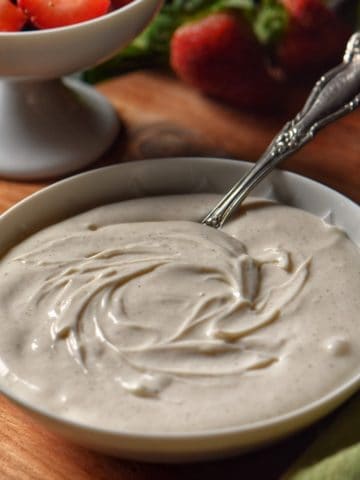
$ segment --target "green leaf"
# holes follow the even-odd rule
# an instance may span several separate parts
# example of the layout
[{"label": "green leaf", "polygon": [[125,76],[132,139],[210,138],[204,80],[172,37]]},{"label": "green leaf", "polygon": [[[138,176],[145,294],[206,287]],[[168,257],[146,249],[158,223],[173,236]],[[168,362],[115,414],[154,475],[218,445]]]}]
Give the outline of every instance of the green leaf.
[{"label": "green leaf", "polygon": [[288,24],[288,14],[284,7],[275,0],[264,0],[254,21],[253,28],[257,37],[261,43],[267,45],[275,43],[282,35]]},{"label": "green leaf", "polygon": [[255,8],[255,5],[253,0],[220,0],[216,2],[213,8],[220,9],[242,9],[246,10]]}]

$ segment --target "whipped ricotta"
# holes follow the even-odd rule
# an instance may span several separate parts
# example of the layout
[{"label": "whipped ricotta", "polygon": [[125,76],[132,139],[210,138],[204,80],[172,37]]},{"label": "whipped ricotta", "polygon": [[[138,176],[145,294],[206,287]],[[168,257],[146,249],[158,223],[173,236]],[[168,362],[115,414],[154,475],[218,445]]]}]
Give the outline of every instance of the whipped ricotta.
[{"label": "whipped ricotta", "polygon": [[188,432],[243,425],[285,414],[320,398],[348,380],[360,370],[360,251],[341,230],[304,211],[257,199],[248,201],[237,216],[219,231],[197,223],[218,199],[216,195],[184,195],[131,200],[97,208],[44,229],[12,248],[0,261],[0,382],[16,395],[63,417],[99,427],[146,432]]}]

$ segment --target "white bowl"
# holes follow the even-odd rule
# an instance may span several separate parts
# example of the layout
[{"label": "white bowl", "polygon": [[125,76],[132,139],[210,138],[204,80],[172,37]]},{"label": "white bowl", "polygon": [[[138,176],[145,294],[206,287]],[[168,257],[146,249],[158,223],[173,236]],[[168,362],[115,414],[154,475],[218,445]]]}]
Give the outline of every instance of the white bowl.
[{"label": "white bowl", "polygon": [[[64,180],[33,195],[12,208],[0,217],[0,254],[29,233],[63,218],[95,206],[129,198],[172,193],[203,192],[224,192],[249,168],[250,164],[232,160],[183,158],[135,162],[99,169]],[[187,461],[209,459],[236,454],[276,440],[306,426],[330,412],[360,387],[360,370],[350,381],[340,386],[328,395],[302,408],[282,416],[247,425],[192,434],[135,434],[90,427],[66,420],[45,411],[40,406],[30,405],[0,385],[0,391],[49,428],[80,444],[96,450],[132,459],[150,461]],[[285,204],[298,207],[322,217],[330,212],[333,223],[343,228],[355,244],[360,244],[360,208],[342,195],[316,182],[288,172],[274,171],[255,191],[256,195],[275,198]]]},{"label": "white bowl", "polygon": [[76,171],[99,157],[113,142],[119,132],[119,121],[114,109],[102,95],[80,82],[61,82],[58,78],[84,69],[104,60],[125,46],[145,28],[162,4],[162,0],[134,0],[126,6],[95,19],[70,26],[51,29],[10,33],[0,32],[0,145],[0,175],[11,178],[34,179],[53,177]]}]

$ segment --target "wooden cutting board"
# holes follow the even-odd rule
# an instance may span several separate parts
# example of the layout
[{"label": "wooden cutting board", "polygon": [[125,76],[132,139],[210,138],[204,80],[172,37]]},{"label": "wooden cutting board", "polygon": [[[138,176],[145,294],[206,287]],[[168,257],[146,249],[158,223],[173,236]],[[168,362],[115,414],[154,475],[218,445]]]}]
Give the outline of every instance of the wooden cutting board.
[{"label": "wooden cutting board", "polygon": [[[274,114],[260,114],[240,112],[202,96],[166,74],[154,72],[137,72],[108,81],[98,87],[114,104],[126,125],[112,149],[94,166],[146,158],[177,156],[212,156],[256,160],[274,135],[288,118],[300,107],[307,89],[303,86],[289,89],[289,101],[281,107],[281,112]],[[177,480],[185,477],[189,480],[205,478],[210,480],[224,477],[228,480],[248,479],[275,480],[303,450],[316,433],[328,419],[276,445],[251,454],[220,462],[184,466],[178,465],[172,466],[148,465],[111,458],[84,449],[62,439],[36,424],[5,399],[0,397],[0,480],[65,480],[69,479],[82,480]],[[315,141],[285,163],[286,168],[316,179],[344,193],[355,201],[360,202],[360,111],[357,111],[321,132]],[[0,180],[0,213],[15,203],[48,183],[25,183]]]}]

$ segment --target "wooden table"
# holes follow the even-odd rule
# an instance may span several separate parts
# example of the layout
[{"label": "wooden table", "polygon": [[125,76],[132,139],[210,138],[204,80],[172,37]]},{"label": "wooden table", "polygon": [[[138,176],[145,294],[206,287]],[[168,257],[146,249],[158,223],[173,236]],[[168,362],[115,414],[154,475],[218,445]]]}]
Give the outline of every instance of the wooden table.
[{"label": "wooden table", "polygon": [[[147,158],[175,156],[212,156],[255,160],[287,118],[300,107],[306,88],[297,87],[290,90],[291,102],[283,106],[283,112],[276,115],[239,112],[202,96],[165,74],[145,72],[137,72],[104,83],[99,88],[114,104],[125,122],[126,126],[115,145],[96,166],[111,163]],[[229,460],[193,465],[147,465],[115,459],[91,452],[70,443],[38,426],[4,398],[0,398],[0,480],[28,480],[32,479],[57,480],[141,480],[216,479],[275,480],[303,450],[316,433],[328,419],[274,446]],[[316,140],[287,162],[285,167],[320,181],[344,193],[355,201],[360,203],[360,110],[322,131]],[[0,180],[0,213],[16,202],[42,187],[46,183],[25,183]]]}]

